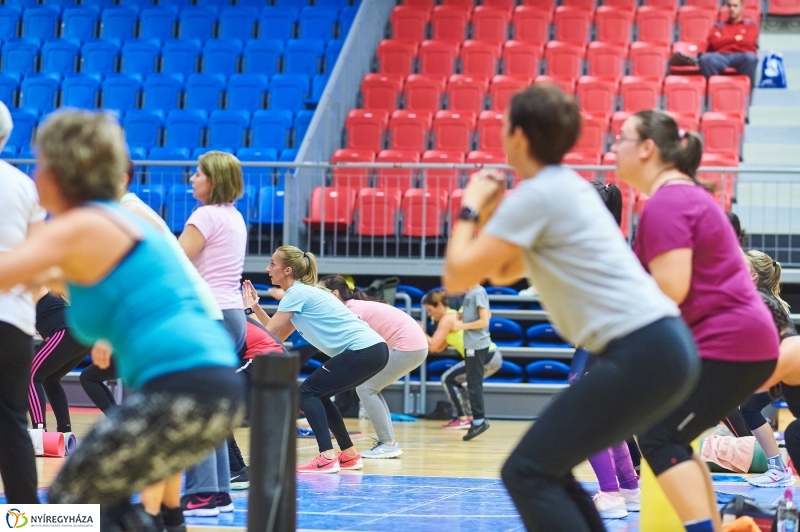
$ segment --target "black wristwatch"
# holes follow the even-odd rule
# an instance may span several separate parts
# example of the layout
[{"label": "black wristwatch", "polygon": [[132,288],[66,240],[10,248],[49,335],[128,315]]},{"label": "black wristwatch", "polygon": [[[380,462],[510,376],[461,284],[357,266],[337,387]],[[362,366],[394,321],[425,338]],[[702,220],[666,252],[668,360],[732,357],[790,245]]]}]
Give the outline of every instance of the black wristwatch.
[{"label": "black wristwatch", "polygon": [[472,222],[477,221],[479,216],[479,212],[472,207],[468,206],[462,206],[462,207],[458,215],[458,220],[464,221],[468,221]]},{"label": "black wristwatch", "polygon": [[246,315],[250,315],[254,313],[254,312],[253,308],[246,308],[244,312],[245,312]]}]

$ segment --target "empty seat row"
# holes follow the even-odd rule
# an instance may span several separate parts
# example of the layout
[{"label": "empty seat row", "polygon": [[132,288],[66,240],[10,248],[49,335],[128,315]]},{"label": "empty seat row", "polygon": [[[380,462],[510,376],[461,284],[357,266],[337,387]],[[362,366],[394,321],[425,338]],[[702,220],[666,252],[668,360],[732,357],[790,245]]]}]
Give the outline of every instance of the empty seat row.
[{"label": "empty seat row", "polygon": [[270,75],[279,73],[313,75],[332,70],[342,48],[342,41],[334,40],[326,43],[319,39],[293,40],[285,44],[276,40],[251,40],[244,43],[238,39],[222,39],[208,40],[202,48],[199,40],[181,39],[168,40],[162,45],[160,41],[136,39],[127,41],[121,46],[117,41],[100,39],[87,42],[81,46],[79,41],[68,39],[52,39],[40,46],[38,39],[13,39],[3,44],[1,71],[23,74],[37,71],[64,74],[80,72],[103,75],[116,72],[145,75],[155,72],[175,73],[187,75],[199,72],[229,76],[236,73],[254,73]]},{"label": "empty seat row", "polygon": [[261,8],[273,5],[281,7],[292,7],[298,9],[311,5],[321,7],[351,9],[358,6],[359,0],[40,0],[6,0],[5,4],[17,6],[22,8],[36,6],[42,4],[59,6],[64,8],[77,5],[87,5],[101,8],[110,7],[116,5],[135,6],[140,8],[157,6],[169,6],[181,8],[190,5],[211,6],[220,9],[234,5]]},{"label": "empty seat row", "polygon": [[141,10],[136,6],[110,6],[103,9],[91,5],[69,6],[62,11],[58,5],[41,5],[22,9],[13,5],[0,5],[0,28],[5,39],[17,36],[46,39],[58,36],[86,40],[98,37],[125,40],[136,37],[157,39],[184,38],[205,40],[215,38],[264,38],[286,40],[297,38],[319,38],[327,40],[346,35],[355,16],[356,7],[342,9],[341,18],[338,8],[308,7],[303,8],[270,6],[260,9],[246,6],[226,7],[219,11],[214,6],[186,6],[179,10],[176,6],[150,6]]},{"label": "empty seat row", "polygon": [[[632,10],[641,5],[675,9],[680,5],[686,5],[702,7],[719,7],[721,2],[717,0],[604,0],[600,1],[594,0],[561,0],[556,3],[561,5],[586,9],[595,9],[599,4],[625,8]],[[482,0],[480,5],[506,9],[513,9],[519,4],[524,7],[553,10],[555,2],[551,0],[493,0]],[[442,0],[438,2],[434,0],[403,0],[402,5],[408,7],[423,8],[431,11],[436,3],[462,10],[470,10],[474,8],[476,3],[471,0]],[[760,0],[744,0],[745,7],[758,6]]]}]

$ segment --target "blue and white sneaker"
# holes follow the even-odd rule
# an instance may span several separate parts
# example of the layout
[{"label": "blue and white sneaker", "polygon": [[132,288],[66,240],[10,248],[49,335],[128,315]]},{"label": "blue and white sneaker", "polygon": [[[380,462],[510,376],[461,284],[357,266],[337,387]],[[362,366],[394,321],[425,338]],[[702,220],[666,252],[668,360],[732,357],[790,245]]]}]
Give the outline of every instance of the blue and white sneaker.
[{"label": "blue and white sneaker", "polygon": [[787,469],[783,471],[775,468],[770,468],[764,473],[748,479],[749,484],[756,487],[775,488],[780,488],[794,486],[795,484],[795,479],[791,469]]}]

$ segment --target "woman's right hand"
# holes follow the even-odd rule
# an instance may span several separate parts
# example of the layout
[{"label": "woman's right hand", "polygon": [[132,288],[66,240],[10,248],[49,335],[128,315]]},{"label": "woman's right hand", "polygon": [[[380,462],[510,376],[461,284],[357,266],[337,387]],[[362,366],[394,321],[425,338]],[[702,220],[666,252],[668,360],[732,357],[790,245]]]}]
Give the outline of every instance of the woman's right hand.
[{"label": "woman's right hand", "polygon": [[242,296],[243,304],[245,308],[251,308],[258,304],[259,298],[257,291],[249,280],[245,280],[242,285]]},{"label": "woman's right hand", "polygon": [[91,356],[93,364],[99,368],[105,370],[110,366],[111,360],[111,356],[113,351],[111,345],[107,342],[103,340],[97,340],[91,350]]}]

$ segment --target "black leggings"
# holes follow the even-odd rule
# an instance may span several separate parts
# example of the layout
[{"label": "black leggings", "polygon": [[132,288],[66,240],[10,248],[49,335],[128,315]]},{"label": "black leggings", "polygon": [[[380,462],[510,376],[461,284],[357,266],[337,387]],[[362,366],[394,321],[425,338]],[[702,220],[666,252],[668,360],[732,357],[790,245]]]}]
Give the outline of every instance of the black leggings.
[{"label": "black leggings", "polygon": [[355,351],[347,350],[329,360],[321,367],[315,370],[300,386],[300,404],[315,435],[320,453],[334,448],[330,434],[331,430],[337,439],[337,443],[342,450],[352,447],[352,443],[338,407],[331,400],[332,396],[343,391],[357,387],[382,370],[388,362],[389,352],[386,342],[381,342],[367,348]]},{"label": "black leggings", "polygon": [[116,402],[111,391],[104,382],[117,379],[116,369],[112,358],[110,366],[106,369],[101,369],[97,366],[93,364],[85,368],[80,375],[80,382],[84,391],[90,399],[103,413],[107,414],[110,408],[116,406]]},{"label": "black leggings", "polygon": [[800,386],[789,386],[782,383],[783,395],[785,400],[790,411],[797,419],[791,422],[786,428],[784,433],[786,450],[796,468],[800,463]]},{"label": "black leggings", "polygon": [[651,426],[682,402],[692,390],[699,371],[699,362],[690,331],[680,318],[664,318],[608,344],[589,373],[554,399],[523,438],[502,468],[502,478],[529,532],[567,531],[571,532],[604,531],[603,523],[589,495],[572,476],[572,469],[587,458]]},{"label": "black leggings", "polygon": [[483,349],[469,349],[465,351],[465,360],[467,383],[467,387],[473,418],[479,420],[485,418],[484,398],[483,391],[484,367],[491,357],[491,355],[488,347]]},{"label": "black leggings", "polygon": [[77,342],[67,329],[60,329],[47,338],[34,355],[31,380],[28,393],[29,406],[31,419],[33,427],[46,428],[46,406],[45,395],[54,411],[58,432],[71,432],[71,425],[68,401],[60,381],[68,373],[77,367],[89,352],[89,348]]},{"label": "black leggings", "polygon": [[27,414],[28,408],[27,393],[30,376],[33,347],[32,337],[12,325],[0,321],[0,434],[0,471],[8,503],[37,504],[37,474],[34,453],[30,437],[27,432]]},{"label": "black leggings", "polygon": [[689,444],[705,430],[715,425],[766,381],[773,371],[777,361],[747,362],[739,363],[702,359],[699,381],[689,397],[667,417],[640,436],[639,441],[643,456],[648,462],[656,476],[681,463],[692,459],[693,450]]},{"label": "black leggings", "polygon": [[772,401],[768,392],[753,394],[740,408],[743,417],[750,431],[755,430],[768,423],[767,419],[763,416],[762,411],[765,407],[769,405]]}]

